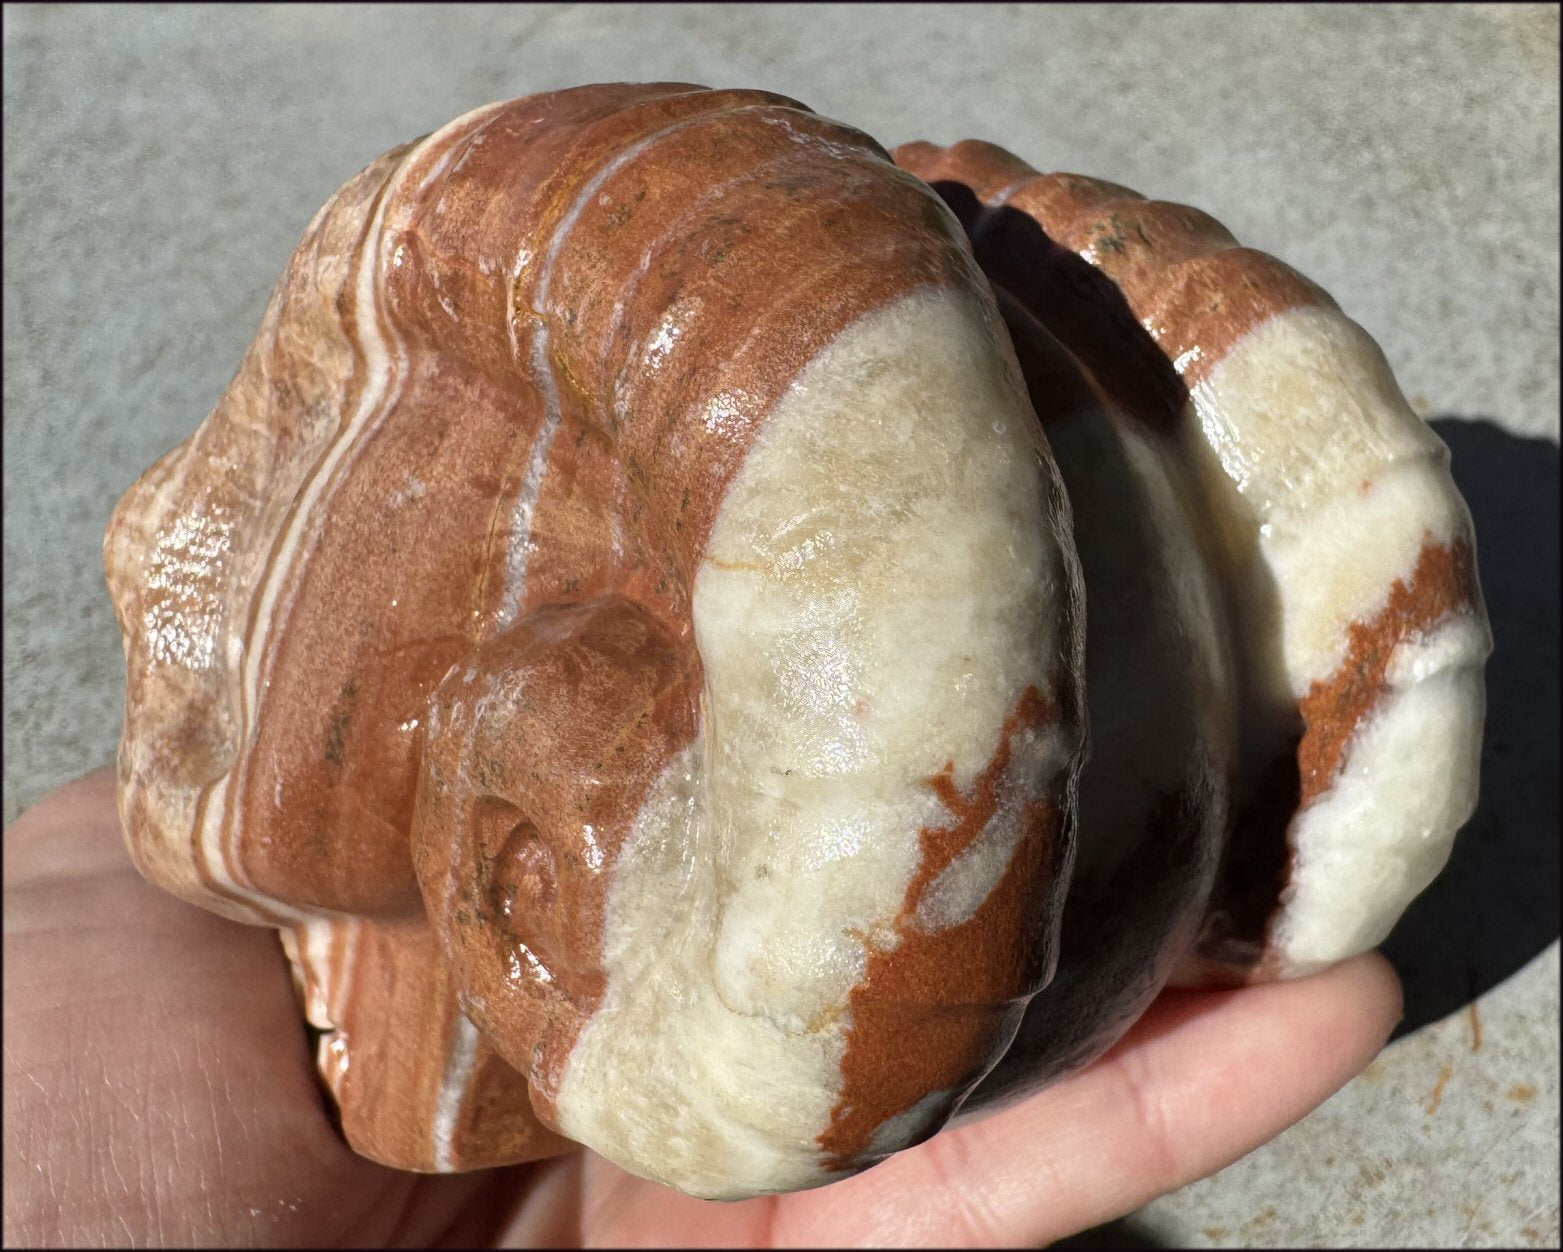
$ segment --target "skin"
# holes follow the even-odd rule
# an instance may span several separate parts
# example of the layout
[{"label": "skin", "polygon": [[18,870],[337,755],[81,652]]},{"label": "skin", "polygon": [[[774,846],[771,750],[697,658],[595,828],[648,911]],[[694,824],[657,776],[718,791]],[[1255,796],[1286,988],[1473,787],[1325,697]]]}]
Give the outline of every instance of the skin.
[{"label": "skin", "polygon": [[133,869],[120,838],[111,771],[100,770],[61,788],[16,821],[4,835],[4,1241],[9,1246],[198,1245],[217,1246],[978,1246],[1043,1244],[1107,1220],[1233,1161],[1314,1109],[1373,1059],[1401,1015],[1401,991],[1389,964],[1373,953],[1308,979],[1229,991],[1164,993],[1124,1040],[1096,1064],[1011,1109],[947,1132],[856,1177],[823,1189],[726,1205],[701,1202],[634,1178],[588,1151],[537,1165],[438,1178],[393,1171],[353,1155],[338,1136],[316,1079],[284,958],[274,933],[225,921],[152,888]]}]

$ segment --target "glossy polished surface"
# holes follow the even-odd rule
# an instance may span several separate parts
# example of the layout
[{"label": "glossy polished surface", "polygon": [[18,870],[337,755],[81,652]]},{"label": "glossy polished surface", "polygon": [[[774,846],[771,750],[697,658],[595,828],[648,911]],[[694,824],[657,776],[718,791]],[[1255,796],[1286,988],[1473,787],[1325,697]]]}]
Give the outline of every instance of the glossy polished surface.
[{"label": "glossy polished surface", "polygon": [[[1373,345],[1319,290],[1197,213],[1075,176],[1039,176],[991,144],[907,145],[898,158],[949,197],[1006,302],[1009,336],[925,187],[894,175],[869,142],[776,96],[608,85],[480,109],[372,166],[315,219],[238,382],[204,434],[127,494],[105,549],[137,683],[121,761],[126,832],[145,872],[200,903],[287,927],[323,1041],[322,1065],[361,1147],[420,1168],[449,1169],[557,1150],[544,1126],[693,1194],[730,1197],[818,1184],[932,1134],[1004,1049],[1028,999],[1048,980],[1071,846],[1078,656],[1072,551],[1046,453],[1014,384],[1072,449],[1075,497],[1131,494],[1096,472],[1103,446],[1124,457],[1148,536],[1137,555],[1095,551],[1103,782],[1088,796],[1073,954],[1058,988],[1037,998],[991,1089],[1007,1096],[1085,1063],[1130,1024],[1164,982],[1291,977],[1372,946],[1435,873],[1474,802],[1486,635],[1465,514],[1440,447],[1405,406]],[[426,947],[418,889],[461,986],[425,959],[441,1042],[398,1094],[356,1078],[390,1042],[357,988],[392,956],[361,939],[404,928]],[[829,825],[853,802],[875,816],[847,871],[773,876],[778,822],[753,780],[800,771],[832,785],[780,784],[788,809]],[[527,1078],[539,1126],[457,1128],[491,1047]],[[749,1110],[722,1071],[743,1051],[724,1014],[761,1023],[787,1081]],[[417,544],[427,575],[402,600],[427,482],[444,453],[463,482],[435,529],[473,558]],[[668,986],[620,959],[696,893],[717,909],[667,949]],[[583,656],[602,658],[601,694],[650,663],[649,708],[581,704]],[[694,852],[695,873],[645,877],[644,824]],[[518,416],[528,436],[483,477],[463,427],[503,431]],[[737,298],[790,258],[795,281],[749,331]],[[428,699],[457,676],[501,675],[496,708]],[[973,626],[906,651],[907,625],[952,612]],[[1318,518],[1380,539],[1373,557],[1317,539]],[[1169,706],[1166,758],[1122,742]],[[964,547],[901,519],[948,504]],[[455,763],[417,778],[420,753],[437,758],[447,713],[459,727]],[[1128,593],[1139,617],[1110,606],[1150,565],[1171,583]],[[1132,656],[1169,684],[1116,689]],[[1069,419],[1084,409],[1118,414],[1081,443]],[[652,751],[603,769],[597,739]],[[786,333],[795,292],[809,293],[809,333]],[[416,1146],[384,1147],[414,1101]],[[775,641],[725,651],[773,613]],[[776,546],[805,519],[817,536],[787,557]],[[665,224],[692,201],[694,228],[668,244]],[[357,222],[361,243],[345,255],[325,241]],[[748,590],[715,572],[753,569],[763,580]],[[488,531],[461,518],[498,498]],[[838,451],[861,479],[816,468]],[[1397,745],[1433,726],[1415,761]],[[936,799],[954,826],[914,816]],[[852,676],[820,697],[822,669]],[[690,1000],[710,967],[714,997]]]},{"label": "glossy polished surface", "polygon": [[[1492,643],[1476,580],[1470,516],[1448,474],[1448,452],[1407,406],[1374,343],[1322,291],[1276,259],[1244,247],[1204,213],[1072,174],[1041,174],[992,144],[967,140],[943,150],[919,142],[896,149],[897,160],[937,187],[960,213],[988,274],[1028,312],[1049,322],[1097,378],[1116,379],[1120,402],[1162,441],[1162,455],[1185,475],[1179,487],[1199,542],[1184,545],[1183,569],[1203,563],[1225,602],[1204,617],[1212,645],[1229,649],[1236,685],[1200,696],[1229,702],[1242,755],[1228,770],[1232,832],[1200,935],[1176,977],[1188,983],[1302,975],[1381,941],[1408,902],[1441,868],[1455,833],[1473,810],[1484,700],[1481,670]],[[1412,740],[1418,747],[1392,755],[1381,745]],[[1093,839],[1086,813],[1081,846]]]},{"label": "glossy polished surface", "polygon": [[[227,385],[283,264],[312,213],[369,155],[495,97],[600,78],[667,77],[780,89],[886,140],[982,135],[1051,168],[1082,170],[1211,211],[1244,240],[1280,254],[1331,292],[1381,343],[1408,395],[1453,450],[1455,474],[1476,515],[1483,583],[1500,646],[1492,661],[1482,805],[1449,870],[1416,904],[1387,947],[1408,985],[1408,1023],[1377,1065],[1299,1126],[1217,1176],[1146,1205],[1116,1239],[1180,1246],[1298,1246],[1306,1242],[1556,1244],[1556,1222],[1556,814],[1556,9],[1545,6],[1414,7],[1408,10],[1269,9],[969,8],[780,8],[583,6],[492,10],[298,9],[127,11],[65,7],[7,8],[7,374],[6,475],[6,810],[9,818],[55,784],[113,756],[123,692],[122,656],[95,554],[111,507],[127,482],[187,433]],[[1181,73],[1217,45],[1226,51],[1207,74]],[[1427,1113],[1443,1065],[1454,1073]]]},{"label": "glossy polished surface", "polygon": [[[940,200],[862,135],[768,93],[618,83],[489,105],[385,156],[340,191],[307,232],[236,382],[206,425],[125,495],[104,548],[133,676],[120,773],[127,837],[144,873],[197,903],[285,928],[327,1079],[355,1147],[404,1168],[463,1170],[558,1152],[558,1133],[691,1194],[728,1198],[821,1184],[934,1133],[1004,1048],[1027,999],[1050,976],[1072,841],[1072,792],[1079,751],[1079,586],[1063,499],[989,290]],[[412,1034],[394,1024],[412,1002],[424,1005]]]}]

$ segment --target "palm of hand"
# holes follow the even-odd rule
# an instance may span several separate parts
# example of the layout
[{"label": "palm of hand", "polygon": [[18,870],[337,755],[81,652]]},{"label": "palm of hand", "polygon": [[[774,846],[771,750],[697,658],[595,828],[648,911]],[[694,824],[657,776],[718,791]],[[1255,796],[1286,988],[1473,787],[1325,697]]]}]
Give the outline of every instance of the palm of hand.
[{"label": "palm of hand", "polygon": [[1104,1220],[1232,1161],[1314,1108],[1373,1058],[1400,1014],[1399,987],[1386,962],[1372,954],[1302,982],[1212,993],[1167,993],[1108,1056],[1077,1076],[1009,1110],[946,1132],[860,1176],[819,1190],[728,1205],[708,1204],[639,1180],[589,1152],[535,1165],[444,1178],[400,1173],[355,1156],[340,1139],[316,1082],[281,949],[270,932],[229,923],[150,888],[133,870],[119,836],[110,771],[100,771],[60,790],[5,832],[5,1240],[7,1244],[458,1246],[664,1245],[817,1246],[853,1244],[1038,1245]]}]

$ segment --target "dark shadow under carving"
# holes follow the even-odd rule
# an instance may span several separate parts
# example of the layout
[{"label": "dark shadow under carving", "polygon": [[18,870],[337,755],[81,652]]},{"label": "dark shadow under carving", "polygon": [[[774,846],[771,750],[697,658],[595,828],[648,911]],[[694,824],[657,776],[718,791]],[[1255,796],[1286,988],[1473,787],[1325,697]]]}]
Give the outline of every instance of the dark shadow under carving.
[{"label": "dark shadow under carving", "polygon": [[1029,214],[1007,206],[988,208],[962,182],[940,181],[931,184],[966,230],[978,262],[994,287],[1008,291],[1058,340],[1122,410],[1155,430],[1170,431],[1180,424],[1189,398],[1187,388],[1166,356],[1142,326],[1115,283],[1077,253],[1055,242]]},{"label": "dark shadow under carving", "polygon": [[1009,1048],[964,1105],[968,1113],[1013,1101],[1094,1059],[1140,1016],[1162,986],[1201,922],[1227,829],[1226,779],[1232,765],[1232,726],[1211,688],[1226,683],[1224,655],[1214,644],[1211,624],[1220,611],[1214,586],[1175,573],[1184,532],[1176,482],[1135,461],[1157,462],[1144,445],[1162,435],[1108,415],[1074,357],[1028,310],[995,282],[1002,314],[1068,496],[1087,599],[1085,657],[1090,750],[1079,780],[1079,831],[1069,892],[1063,911],[1056,976],[1028,1005]]},{"label": "dark shadow under carving", "polygon": [[[1218,540],[1197,499],[1188,390],[1107,275],[1051,238],[1031,215],[1007,206],[987,207],[961,182],[932,184],[969,236],[975,258],[993,287],[1026,383],[1070,499],[1087,600],[1087,681],[1092,747],[1080,781],[1080,849],[1063,918],[1058,974],[1030,1004],[1005,1055],[967,1101],[966,1114],[1019,1098],[1098,1056],[1140,1015],[1172,971],[1171,961],[1193,944],[1201,955],[1240,970],[1259,958],[1290,867],[1286,831],[1298,797],[1296,712],[1279,658],[1278,597],[1253,528],[1236,527]],[[1232,639],[1237,720],[1216,715],[1229,679],[1217,637]],[[1226,574],[1209,587],[1175,572],[1199,561]],[[1092,385],[1114,401],[1104,409]]]},{"label": "dark shadow under carving", "polygon": [[1452,451],[1452,473],[1474,516],[1479,572],[1496,645],[1486,669],[1488,705],[1477,812],[1457,838],[1448,866],[1430,888],[1412,904],[1382,948],[1405,985],[1406,1014],[1396,1038],[1453,1013],[1514,974],[1559,938],[1559,448],[1550,441],[1513,435],[1489,421],[1442,417],[1430,423]]},{"label": "dark shadow under carving", "polygon": [[[1212,527],[1196,525],[1196,542],[1203,547],[1207,567],[1225,571],[1218,585],[1230,631],[1239,697],[1237,758],[1233,780],[1232,827],[1196,946],[1200,958],[1228,965],[1232,982],[1261,957],[1268,928],[1285,889],[1291,866],[1287,830],[1301,793],[1296,749],[1303,729],[1289,689],[1280,652],[1279,594],[1258,545],[1257,523],[1216,538]],[[1195,479],[1190,458],[1189,393],[1181,377],[1136,316],[1121,290],[1103,271],[1051,238],[1032,215],[1006,205],[986,207],[966,184],[943,179],[932,184],[967,233],[977,261],[997,292],[1018,351],[1025,347],[1007,300],[1028,313],[1139,429],[1164,441],[1162,453],[1180,462],[1190,490]],[[1056,369],[1046,379],[1026,379],[1038,415],[1046,413],[1059,388]],[[1087,484],[1103,488],[1101,467],[1073,475],[1060,463],[1078,514],[1079,492]],[[1123,525],[1135,508],[1119,483],[1123,506],[1100,524]],[[1108,717],[1143,717],[1143,710],[1106,709]],[[1241,511],[1247,507],[1233,487],[1226,507]],[[1088,602],[1098,594],[1087,571]]]}]

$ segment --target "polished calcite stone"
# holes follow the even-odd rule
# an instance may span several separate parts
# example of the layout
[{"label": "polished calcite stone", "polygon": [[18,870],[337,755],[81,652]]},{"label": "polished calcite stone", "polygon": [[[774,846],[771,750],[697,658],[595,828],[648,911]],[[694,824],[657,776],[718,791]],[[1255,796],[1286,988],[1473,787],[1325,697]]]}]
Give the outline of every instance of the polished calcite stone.
[{"label": "polished calcite stone", "polygon": [[[763,82],[888,137],[984,135],[1032,155],[1045,139],[1053,167],[1080,168],[1209,208],[1246,240],[1281,253],[1332,292],[1380,339],[1412,401],[1434,414],[1493,419],[1540,442],[1439,427],[1476,478],[1531,485],[1533,511],[1462,481],[1481,530],[1507,524],[1505,554],[1482,565],[1498,633],[1522,659],[1494,680],[1495,741],[1521,760],[1544,761],[1547,682],[1555,696],[1555,597],[1534,574],[1556,568],[1535,527],[1536,473],[1556,430],[1555,145],[1555,18],[1507,9],[1397,19],[1369,14],[1127,19],[1111,11],[1015,18],[1006,11],[904,21],[837,13],[827,38],[875,53],[826,66],[790,41],[784,13],[754,22],[735,13],[678,10],[606,45],[597,36],[608,17],[589,8],[486,21],[481,37],[447,18],[353,25],[313,14],[257,13],[224,32],[179,14],[125,30],[103,15],[7,11],[8,399],[37,420],[7,423],[7,814],[113,748],[119,660],[96,580],[96,541],[119,484],[174,441],[221,390],[275,274],[309,212],[371,151],[500,94],[608,77],[636,77],[661,48],[658,71],[706,81]],[[1555,956],[1524,965],[1556,936],[1555,873],[1508,876],[1477,872],[1478,900],[1448,885],[1444,917],[1494,923],[1473,954],[1483,1045],[1463,1015],[1407,1038],[1318,1115],[1219,1177],[1149,1206],[1138,1226],[1179,1242],[1548,1240],[1556,1237]],[[1539,865],[1535,831],[1556,820],[1556,795],[1535,782],[1547,765],[1504,771],[1472,828],[1492,854]],[[227,80],[146,72],[219,52],[243,72]],[[1457,1008],[1467,998],[1421,976],[1421,1014]],[[1174,75],[1166,66],[1205,57],[1223,47],[1220,75]],[[1460,236],[1461,265],[1426,264],[1452,232]],[[331,81],[338,126],[319,127],[320,82]],[[1035,107],[1049,98],[1093,101],[1068,115]],[[966,43],[984,50],[986,73],[971,81]],[[1423,1115],[1444,1065],[1453,1067],[1433,1115]],[[682,51],[697,29],[733,36]],[[139,316],[148,299],[166,303],[172,320]],[[299,180],[261,177],[283,162]],[[252,246],[231,248],[236,223]],[[1245,83],[1265,105],[1243,106]],[[89,191],[109,177],[116,196]],[[1324,1141],[1357,1145],[1333,1156]]]}]

